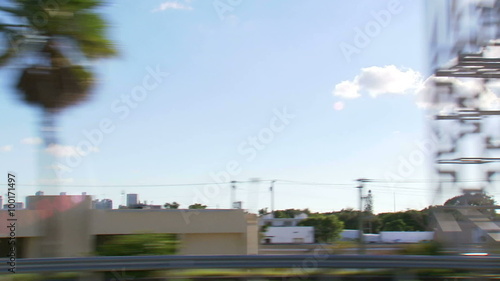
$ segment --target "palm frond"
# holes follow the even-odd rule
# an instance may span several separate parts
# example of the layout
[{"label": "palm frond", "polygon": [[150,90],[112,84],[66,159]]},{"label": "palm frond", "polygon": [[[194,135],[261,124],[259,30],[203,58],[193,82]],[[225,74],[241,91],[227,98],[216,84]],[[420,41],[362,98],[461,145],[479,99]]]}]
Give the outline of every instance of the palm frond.
[{"label": "palm frond", "polygon": [[107,37],[105,31],[108,26],[104,20],[99,14],[90,12],[78,12],[69,17],[63,15],[51,18],[45,30],[48,34],[54,34],[58,36],[67,37],[74,41],[84,56],[89,59],[94,59],[98,58],[111,57],[117,55],[117,50],[111,41]]},{"label": "palm frond", "polygon": [[0,7],[0,11],[2,11],[10,14],[14,16],[21,17],[25,16],[23,10],[17,8],[5,7]]},{"label": "palm frond", "polygon": [[0,54],[0,66],[4,66],[5,65],[14,57],[15,57],[17,52],[15,48],[11,47],[8,47],[5,51]]}]

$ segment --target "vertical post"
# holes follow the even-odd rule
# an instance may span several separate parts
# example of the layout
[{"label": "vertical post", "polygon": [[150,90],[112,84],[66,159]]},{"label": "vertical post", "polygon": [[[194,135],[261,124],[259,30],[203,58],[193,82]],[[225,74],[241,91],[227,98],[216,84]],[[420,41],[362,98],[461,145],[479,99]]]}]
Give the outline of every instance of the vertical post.
[{"label": "vertical post", "polygon": [[394,191],[393,193],[393,211],[395,214],[396,210],[396,196]]},{"label": "vertical post", "polygon": [[230,201],[231,199],[230,205],[230,209],[233,209],[234,208],[234,204],[236,200],[235,198],[236,182],[237,181],[231,181],[232,186],[231,187],[231,196]]},{"label": "vertical post", "polygon": [[271,213],[274,219],[274,186],[275,180],[274,180],[272,181],[271,182],[270,190],[271,196]]},{"label": "vertical post", "polygon": [[363,199],[364,199],[363,195],[363,191],[364,183],[369,180],[365,179],[358,179],[359,185],[355,188],[358,188],[359,192],[359,217],[358,221],[359,241],[358,254],[363,255],[361,254],[365,254],[365,249],[363,225],[363,218],[364,220],[363,211]]}]

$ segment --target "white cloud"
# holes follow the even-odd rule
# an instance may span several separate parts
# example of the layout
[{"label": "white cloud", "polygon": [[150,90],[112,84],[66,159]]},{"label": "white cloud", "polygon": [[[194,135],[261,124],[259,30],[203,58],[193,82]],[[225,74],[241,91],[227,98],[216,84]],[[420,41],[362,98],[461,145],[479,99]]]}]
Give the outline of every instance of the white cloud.
[{"label": "white cloud", "polygon": [[337,96],[344,98],[351,99],[360,97],[359,90],[360,88],[358,84],[354,82],[346,80],[341,82],[335,86],[335,89],[333,93],[336,97]]},{"label": "white cloud", "polygon": [[376,96],[383,94],[403,94],[408,93],[409,90],[414,90],[421,84],[422,80],[420,73],[410,69],[404,70],[400,69],[393,65],[382,67],[375,66],[362,69],[361,74],[357,77],[359,85],[368,91],[369,95]]},{"label": "white cloud", "polygon": [[37,137],[28,137],[21,140],[21,143],[29,145],[37,145],[42,143],[43,142],[41,138]]},{"label": "white cloud", "polygon": [[91,152],[98,152],[99,150],[98,148],[94,146],[90,147],[84,151],[80,148],[78,148],[74,146],[68,146],[56,144],[53,144],[46,148],[46,151],[51,154],[58,157],[66,157],[79,155],[81,156],[85,156],[89,154]]},{"label": "white cloud", "polygon": [[422,85],[422,77],[420,73],[411,69],[402,69],[392,65],[382,67],[374,66],[361,69],[361,73],[354,77],[353,81],[345,80],[336,85],[333,94],[340,97],[347,98],[356,98],[361,97],[362,93],[366,93],[374,97],[385,94],[404,94],[413,93]]},{"label": "white cloud", "polygon": [[78,154],[75,148],[71,146],[67,146],[55,144],[53,144],[46,148],[46,151],[51,154],[58,157],[66,157],[76,155]]},{"label": "white cloud", "polygon": [[192,7],[186,4],[179,3],[179,2],[168,1],[163,3],[159,5],[159,7],[152,10],[152,12],[157,12],[171,9],[174,10],[192,10]]},{"label": "white cloud", "polygon": [[13,146],[11,145],[3,145],[5,146],[0,146],[0,152],[10,152],[13,148]]}]

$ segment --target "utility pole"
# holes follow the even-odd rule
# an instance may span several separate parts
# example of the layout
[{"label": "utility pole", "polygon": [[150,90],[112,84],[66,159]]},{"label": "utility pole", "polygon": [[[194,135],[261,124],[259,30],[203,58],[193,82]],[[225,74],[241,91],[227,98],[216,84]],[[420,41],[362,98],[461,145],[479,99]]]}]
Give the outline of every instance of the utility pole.
[{"label": "utility pole", "polygon": [[363,218],[364,220],[363,211],[363,199],[366,199],[363,195],[364,182],[369,182],[369,180],[368,179],[360,178],[362,179],[357,179],[358,183],[359,183],[357,187],[359,191],[359,220],[358,218],[359,243],[358,252],[360,255],[365,254],[365,249],[363,225]]},{"label": "utility pole", "polygon": [[230,209],[233,209],[234,208],[234,204],[236,199],[235,198],[236,185],[236,181],[232,180],[234,181],[231,181],[232,186],[231,187],[231,196],[230,201],[231,199],[230,205]]},{"label": "utility pole", "polygon": [[396,210],[396,196],[394,191],[393,193],[393,211],[395,214]]},{"label": "utility pole", "polygon": [[274,219],[274,186],[275,180],[274,180],[272,181],[271,182],[270,190],[271,196],[271,213]]}]

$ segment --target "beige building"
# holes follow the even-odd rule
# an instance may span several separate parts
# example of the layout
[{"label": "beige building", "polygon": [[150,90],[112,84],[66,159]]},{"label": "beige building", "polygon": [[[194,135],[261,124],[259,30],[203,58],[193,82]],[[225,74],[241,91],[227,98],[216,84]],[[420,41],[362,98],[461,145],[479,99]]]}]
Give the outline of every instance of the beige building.
[{"label": "beige building", "polygon": [[69,257],[91,255],[95,250],[97,237],[101,235],[112,235],[146,233],[164,233],[177,234],[180,241],[180,254],[186,255],[195,254],[258,254],[258,234],[257,217],[253,214],[246,214],[243,210],[235,209],[178,210],[164,209],[159,210],[151,209],[131,209],[97,210],[91,209],[91,196],[80,196],[64,195],[62,196],[28,196],[27,201],[27,208],[23,210],[17,210],[14,217],[9,216],[9,210],[0,210],[0,219],[2,223],[0,234],[0,250],[7,254],[8,250],[9,223],[15,222],[15,234],[18,246],[18,257],[35,257],[58,256]]}]

